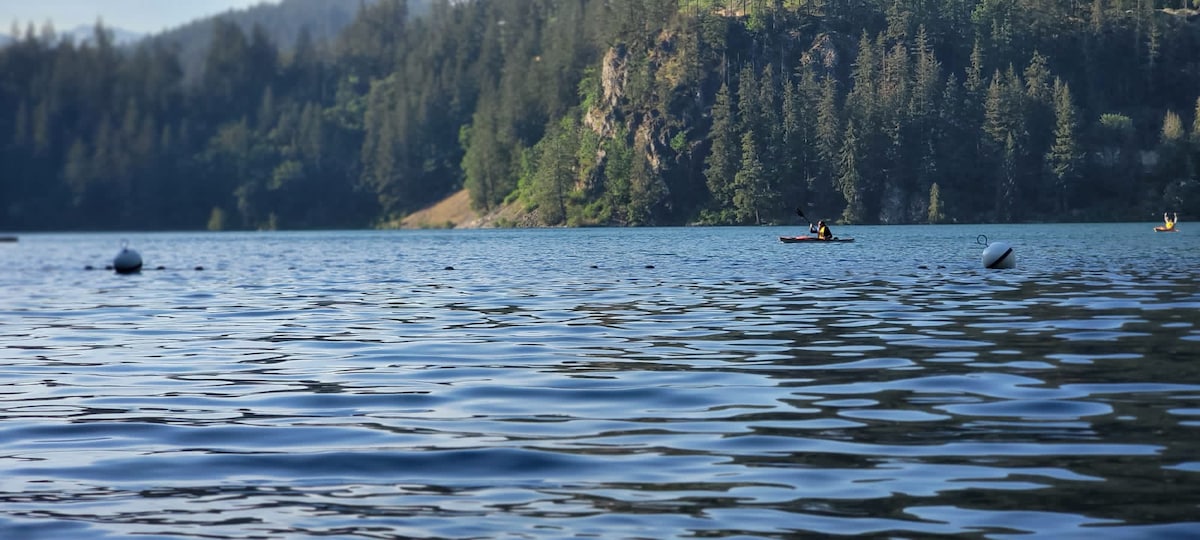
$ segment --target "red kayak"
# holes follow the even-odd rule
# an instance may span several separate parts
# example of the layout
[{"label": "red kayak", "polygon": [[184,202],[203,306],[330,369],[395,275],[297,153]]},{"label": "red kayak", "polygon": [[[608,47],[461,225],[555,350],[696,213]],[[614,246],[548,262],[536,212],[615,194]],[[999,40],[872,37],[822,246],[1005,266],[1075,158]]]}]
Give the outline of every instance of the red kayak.
[{"label": "red kayak", "polygon": [[804,235],[802,236],[780,236],[779,240],[785,243],[842,243],[853,242],[855,238],[840,238],[836,237],[832,239],[826,240],[821,239],[815,236]]}]

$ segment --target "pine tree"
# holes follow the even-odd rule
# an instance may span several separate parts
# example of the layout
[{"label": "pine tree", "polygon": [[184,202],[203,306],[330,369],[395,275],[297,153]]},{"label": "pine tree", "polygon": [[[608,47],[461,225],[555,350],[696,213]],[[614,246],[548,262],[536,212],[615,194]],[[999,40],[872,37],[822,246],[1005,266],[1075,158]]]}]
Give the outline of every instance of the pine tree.
[{"label": "pine tree", "polygon": [[763,105],[760,101],[759,81],[751,65],[747,63],[740,72],[737,82],[738,131],[742,133],[753,130],[763,130]]},{"label": "pine tree", "polygon": [[787,201],[806,200],[818,187],[817,183],[818,159],[816,155],[816,139],[815,130],[817,125],[815,103],[819,89],[811,70],[805,70],[798,84],[788,81],[784,85],[782,125],[784,138],[782,149],[780,179],[782,183],[779,194]]},{"label": "pine tree", "polygon": [[742,137],[742,157],[741,166],[735,176],[733,201],[736,219],[739,223],[748,224],[763,224],[762,212],[769,206],[769,196],[766,177],[763,165],[758,156],[757,144],[753,132],[747,130]]},{"label": "pine tree", "polygon": [[1187,138],[1181,118],[1174,111],[1168,110],[1164,116],[1158,147],[1159,158],[1156,173],[1158,182],[1163,186],[1175,181],[1191,177],[1190,165],[1187,153]]},{"label": "pine tree", "polygon": [[995,210],[997,218],[1003,222],[1011,221],[1013,217],[1018,194],[1018,146],[1014,135],[1010,133],[1006,135],[998,175],[998,180],[995,195]]},{"label": "pine tree", "polygon": [[1140,164],[1136,158],[1137,149],[1136,134],[1131,117],[1114,113],[1105,113],[1100,116],[1096,132],[1098,150],[1096,169],[1099,173],[1088,189],[1082,191],[1082,204],[1092,204],[1115,197],[1131,200],[1138,196],[1129,180],[1139,176]]},{"label": "pine tree", "polygon": [[951,74],[947,77],[937,117],[936,161],[940,167],[933,178],[939,185],[940,193],[950,209],[946,212],[955,218],[962,211],[972,211],[971,185],[983,177],[981,165],[976,157],[979,137],[978,124],[966,113],[969,109],[964,89],[955,75]]},{"label": "pine tree", "polygon": [[970,98],[976,101],[982,101],[983,93],[985,89],[985,82],[983,77],[984,59],[982,48],[980,41],[976,39],[970,58],[970,63],[966,70],[966,76],[964,82],[964,86]]},{"label": "pine tree", "polygon": [[1054,141],[1045,159],[1055,186],[1056,211],[1061,215],[1071,207],[1069,198],[1075,183],[1081,175],[1083,156],[1077,138],[1077,115],[1068,84],[1056,77],[1054,84],[1054,116],[1055,122]]},{"label": "pine tree", "polygon": [[72,193],[74,205],[79,206],[84,200],[92,179],[90,159],[87,147],[81,140],[77,139],[72,144],[67,154],[67,160],[63,169],[63,178]]},{"label": "pine tree", "polygon": [[576,170],[575,151],[578,145],[578,127],[572,117],[565,117],[556,128],[534,147],[536,158],[536,169],[532,178],[529,197],[537,206],[539,217],[544,225],[560,225],[566,223],[568,216],[568,196],[572,188]]},{"label": "pine tree", "polygon": [[[860,38],[851,77],[853,85],[846,98],[845,109],[848,119],[851,119],[870,132],[871,126],[876,124],[877,109],[882,105],[879,103],[880,83],[878,64],[880,60],[876,58],[876,44],[870,40],[864,30]],[[882,56],[881,50],[878,56]]]},{"label": "pine tree", "polygon": [[[782,116],[782,98],[779,85],[775,82],[774,67],[768,64],[762,71],[759,81],[759,101],[762,129],[759,135],[759,153],[764,175],[764,188],[767,192],[767,198],[771,200],[780,200],[786,180],[783,176],[786,147],[785,125]],[[764,209],[767,214],[778,213],[768,210]],[[769,205],[767,208],[778,208]]]},{"label": "pine tree", "polygon": [[813,115],[814,122],[812,130],[813,142],[811,150],[812,157],[807,187],[811,196],[809,202],[817,207],[832,210],[841,206],[842,202],[837,185],[839,152],[842,144],[843,126],[839,104],[837,83],[832,76],[826,76],[820,83],[815,99]]},{"label": "pine tree", "polygon": [[[939,148],[944,137],[944,124],[938,121],[938,100],[944,87],[941,78],[941,65],[930,46],[924,25],[918,28],[915,45],[916,62],[914,68],[912,89],[908,113],[908,130],[913,143],[914,155],[911,159],[915,167],[916,185],[915,194],[928,191],[930,185],[936,182],[939,171]],[[924,216],[918,214],[913,218],[918,220]]]},{"label": "pine tree", "polygon": [[736,142],[736,119],[733,114],[733,105],[728,85],[722,85],[718,91],[712,109],[712,126],[709,133],[711,144],[709,155],[705,158],[705,173],[706,181],[715,209],[729,208],[733,207],[734,179],[740,158]]},{"label": "pine tree", "polygon": [[[822,164],[826,164],[823,173],[830,179],[836,176],[836,166],[842,144],[842,126],[837,99],[837,84],[833,77],[826,77],[822,83],[821,94],[817,109],[817,126],[816,130],[817,146],[817,156]],[[831,179],[827,184],[833,185]]]},{"label": "pine tree", "polygon": [[604,144],[604,188],[602,198],[604,209],[599,219],[625,225],[632,224],[632,219],[629,215],[631,196],[631,179],[634,167],[634,153],[628,141],[629,135],[622,126]]},{"label": "pine tree", "polygon": [[858,137],[856,133],[855,125],[852,120],[847,126],[846,131],[838,161],[838,187],[846,202],[841,218],[842,222],[849,223],[859,223],[864,220],[863,181],[859,164],[861,160]]},{"label": "pine tree", "polygon": [[939,185],[935,182],[930,186],[927,217],[927,221],[932,224],[936,223],[940,223],[945,220],[945,216],[943,208],[943,203]]},{"label": "pine tree", "polygon": [[986,99],[984,103],[984,123],[982,127],[991,155],[998,155],[1003,148],[1006,140],[1016,130],[1014,114],[1016,110],[1016,100],[1020,99],[1010,91],[1012,87],[1006,83],[1007,79],[1000,71],[996,70],[987,89]]},{"label": "pine tree", "polygon": [[655,221],[655,211],[667,193],[661,178],[653,173],[644,152],[634,152],[631,165],[629,185],[629,202],[626,212],[630,225],[653,225]]},{"label": "pine tree", "polygon": [[474,114],[472,123],[462,128],[460,139],[465,150],[462,162],[462,167],[465,174],[465,185],[469,190],[472,207],[484,211],[489,211],[498,206],[509,193],[514,165],[514,156],[510,154],[511,144],[506,140],[506,135],[497,124],[493,109],[482,107]]},{"label": "pine tree", "polygon": [[1192,161],[1192,170],[1195,176],[1193,178],[1200,181],[1200,98],[1198,96],[1193,114],[1193,120],[1190,131],[1189,138],[1190,153]]}]

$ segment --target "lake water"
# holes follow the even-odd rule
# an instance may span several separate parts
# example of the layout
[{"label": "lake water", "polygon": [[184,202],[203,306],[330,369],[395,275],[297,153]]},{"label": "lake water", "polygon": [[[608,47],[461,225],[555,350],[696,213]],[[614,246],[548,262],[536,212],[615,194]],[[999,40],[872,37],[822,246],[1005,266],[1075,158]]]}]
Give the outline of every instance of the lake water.
[{"label": "lake water", "polygon": [[[0,539],[223,538],[785,538],[852,534],[899,538],[1200,538],[1200,227],[1160,235],[1140,224],[834,227],[855,244],[782,244],[776,236],[803,233],[798,227],[232,233],[26,234],[0,249]],[[978,234],[1012,244],[1019,261],[1014,270],[983,270]],[[142,254],[148,270],[128,277],[104,270],[125,240]]]}]

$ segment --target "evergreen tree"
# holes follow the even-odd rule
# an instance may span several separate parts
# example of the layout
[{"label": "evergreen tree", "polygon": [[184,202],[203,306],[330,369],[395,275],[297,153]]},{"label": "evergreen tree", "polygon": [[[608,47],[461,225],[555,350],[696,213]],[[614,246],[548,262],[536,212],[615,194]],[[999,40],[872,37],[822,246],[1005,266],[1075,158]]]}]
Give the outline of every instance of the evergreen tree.
[{"label": "evergreen tree", "polygon": [[653,174],[644,153],[638,152],[633,154],[630,172],[629,189],[629,202],[626,212],[630,225],[654,225],[656,210],[666,195],[665,187],[660,178]]},{"label": "evergreen tree", "polygon": [[1054,116],[1055,122],[1054,141],[1045,159],[1054,182],[1056,197],[1056,211],[1061,215],[1071,207],[1069,198],[1075,183],[1080,176],[1083,158],[1077,138],[1078,125],[1074,103],[1068,85],[1060,79],[1056,78],[1054,84]]},{"label": "evergreen tree", "polygon": [[[912,145],[904,151],[912,153],[907,159],[914,169],[915,181],[914,193],[928,192],[932,183],[937,183],[939,172],[939,149],[945,136],[943,123],[939,121],[939,100],[943,91],[940,63],[930,45],[924,24],[918,28],[914,46],[916,58],[913,73],[912,91],[907,116],[907,131]],[[914,221],[923,218],[919,205],[913,215]],[[921,202],[919,197],[914,197],[914,202]]]},{"label": "evergreen tree", "polygon": [[197,27],[211,47],[157,40],[122,48],[99,23],[83,42],[31,25],[0,50],[0,202],[0,228],[253,228],[382,225],[464,186],[481,212],[512,204],[537,207],[547,222],[612,224],[772,222],[785,200],[860,222],[910,222],[969,219],[1018,220],[1135,215],[1170,204],[1183,209],[1200,189],[1200,68],[1191,59],[1200,30],[1160,2],[1037,2],[1033,0],[852,2],[774,0],[741,4],[660,0],[496,0],[485,2],[382,0],[364,3],[357,17],[333,38],[320,24],[281,40],[272,21],[251,21],[233,14]]},{"label": "evergreen tree", "polygon": [[995,193],[995,214],[1000,221],[1010,221],[1014,216],[1018,192],[1018,170],[1019,150],[1016,139],[1012,133],[1008,133],[1005,137],[1005,142],[998,172],[997,185]]},{"label": "evergreen tree", "polygon": [[1164,114],[1158,147],[1158,161],[1155,172],[1155,191],[1162,193],[1165,188],[1173,183],[1183,181],[1192,177],[1187,149],[1187,137],[1181,118],[1173,111],[1169,110]]},{"label": "evergreen tree", "polygon": [[512,145],[506,133],[497,123],[493,110],[484,108],[475,113],[472,124],[463,127],[461,141],[465,151],[462,163],[462,167],[465,173],[465,185],[469,190],[472,207],[486,212],[496,208],[507,195],[515,159],[510,153]]},{"label": "evergreen tree", "polygon": [[737,151],[736,140],[736,120],[733,114],[733,105],[728,85],[722,84],[715,98],[712,110],[712,126],[709,133],[711,145],[709,154],[705,160],[705,174],[707,185],[713,201],[718,209],[732,207],[734,191],[734,178],[737,168],[737,164],[741,159]]},{"label": "evergreen tree", "polygon": [[838,181],[839,189],[846,202],[841,218],[842,222],[849,223],[861,223],[864,219],[865,205],[863,199],[863,182],[860,170],[860,149],[855,125],[852,120],[847,126],[838,162]]},{"label": "evergreen tree", "polygon": [[410,154],[412,147],[407,133],[411,124],[398,89],[401,83],[394,76],[372,83],[364,115],[365,136],[361,156],[363,167],[361,184],[374,194],[385,216],[394,216],[413,206],[408,199],[418,187],[414,185],[415,167]]},{"label": "evergreen tree", "polygon": [[560,225],[566,223],[568,216],[568,198],[572,189],[576,169],[575,150],[578,146],[578,127],[571,118],[566,118],[552,131],[532,149],[536,159],[536,167],[529,186],[530,198],[536,205],[539,218],[544,225]]},{"label": "evergreen tree", "polygon": [[814,73],[810,70],[805,70],[799,83],[785,82],[784,87],[782,123],[782,152],[779,177],[783,184],[780,188],[780,196],[786,201],[811,200],[817,191],[829,192],[830,188],[826,186],[818,186],[819,161],[816,155],[817,144],[816,137],[816,127],[817,123],[816,104],[819,90]]},{"label": "evergreen tree", "polygon": [[1046,57],[1035,51],[1024,73],[1025,93],[1021,110],[1025,117],[1025,129],[1026,161],[1022,166],[1022,207],[1043,213],[1056,211],[1053,202],[1062,194],[1057,188],[1059,182],[1056,176],[1045,180],[1042,176],[1047,169],[1044,159],[1058,132],[1055,124],[1056,98]]},{"label": "evergreen tree", "polygon": [[81,204],[86,197],[92,177],[91,167],[88,149],[82,140],[77,140],[72,143],[67,155],[67,160],[63,170],[64,180],[73,193],[75,206]]},{"label": "evergreen tree", "polygon": [[1193,112],[1193,120],[1189,135],[1190,154],[1192,159],[1192,172],[1197,176],[1193,176],[1196,180],[1200,180],[1200,97],[1197,97],[1194,111]]},{"label": "evergreen tree", "polygon": [[[977,124],[968,112],[971,108],[963,87],[952,73],[946,80],[937,117],[936,160],[938,167],[930,180],[939,184],[939,190],[947,204],[947,214],[951,216],[958,214],[964,215],[977,213],[972,195],[972,188],[985,176],[976,157],[978,145]],[[959,208],[948,208],[956,203]]]},{"label": "evergreen tree", "polygon": [[338,45],[338,54],[351,74],[367,79],[381,77],[394,70],[398,53],[405,45],[408,17],[408,0],[379,0],[376,2],[363,5],[353,23],[340,35]]},{"label": "evergreen tree", "polygon": [[764,168],[758,156],[758,146],[753,132],[748,131],[742,134],[742,157],[741,166],[735,175],[733,203],[737,222],[745,224],[763,224],[762,212],[770,206],[770,195]]},{"label": "evergreen tree", "polygon": [[633,224],[634,220],[629,214],[632,188],[631,184],[634,168],[634,152],[628,141],[629,135],[624,129],[618,129],[614,135],[604,143],[605,156],[604,173],[604,191],[602,197],[606,209],[600,219],[606,218],[611,222],[626,225]]},{"label": "evergreen tree", "polygon": [[819,202],[823,204],[831,203],[833,188],[837,187],[838,165],[843,139],[842,122],[839,111],[836,81],[831,77],[826,77],[822,82],[820,99],[817,106],[816,153],[818,160],[817,180],[810,187]]},{"label": "evergreen tree", "polygon": [[1087,197],[1087,202],[1093,204],[1106,199],[1138,200],[1141,195],[1131,188],[1135,184],[1129,180],[1139,180],[1140,161],[1136,155],[1136,134],[1131,117],[1114,113],[1106,113],[1100,116],[1095,136],[1098,147],[1098,156],[1095,168],[1096,173],[1088,188],[1082,191]]},{"label": "evergreen tree", "polygon": [[987,83],[983,76],[984,62],[982,47],[978,39],[975,42],[974,47],[970,56],[970,63],[966,70],[966,76],[964,82],[964,87],[972,101],[981,102]]},{"label": "evergreen tree", "polygon": [[[775,68],[769,63],[762,71],[759,81],[759,102],[762,128],[759,135],[759,160],[763,168],[764,181],[763,186],[767,199],[780,202],[788,180],[783,176],[785,170],[786,138],[784,122],[782,116],[783,108],[780,87],[775,80]],[[777,216],[779,205],[764,207],[764,213]]]},{"label": "evergreen tree", "polygon": [[938,183],[933,183],[930,187],[929,195],[928,210],[926,218],[929,223],[941,223],[945,218],[945,214],[943,208],[943,202]]}]

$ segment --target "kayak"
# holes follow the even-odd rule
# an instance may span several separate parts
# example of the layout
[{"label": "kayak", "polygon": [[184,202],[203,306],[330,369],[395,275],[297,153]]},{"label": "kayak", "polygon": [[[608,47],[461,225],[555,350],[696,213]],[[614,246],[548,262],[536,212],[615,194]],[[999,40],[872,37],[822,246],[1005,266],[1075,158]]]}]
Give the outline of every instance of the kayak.
[{"label": "kayak", "polygon": [[1178,229],[1174,228],[1169,229],[1165,227],[1161,226],[1154,227],[1155,232],[1178,232]]},{"label": "kayak", "polygon": [[844,243],[853,242],[854,238],[849,237],[843,238],[834,237],[833,239],[827,240],[823,240],[815,236],[802,235],[804,236],[780,236],[779,240],[785,243]]}]

